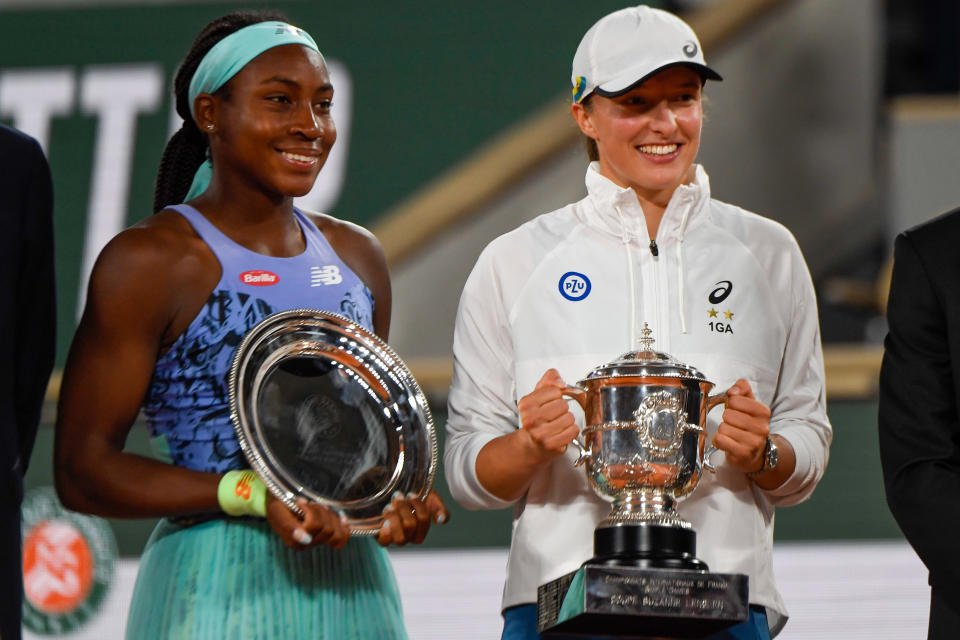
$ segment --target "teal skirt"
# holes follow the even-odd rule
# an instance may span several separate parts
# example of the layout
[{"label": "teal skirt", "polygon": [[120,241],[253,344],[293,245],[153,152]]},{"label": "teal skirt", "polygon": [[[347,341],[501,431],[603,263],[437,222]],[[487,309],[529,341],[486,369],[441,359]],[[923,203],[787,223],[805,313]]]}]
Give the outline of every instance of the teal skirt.
[{"label": "teal skirt", "polygon": [[185,528],[163,519],[154,531],[141,559],[125,634],[129,640],[172,639],[245,639],[406,640],[399,594],[387,552],[371,537],[353,537],[340,551],[321,546],[299,551],[287,548],[264,521],[216,520]]}]

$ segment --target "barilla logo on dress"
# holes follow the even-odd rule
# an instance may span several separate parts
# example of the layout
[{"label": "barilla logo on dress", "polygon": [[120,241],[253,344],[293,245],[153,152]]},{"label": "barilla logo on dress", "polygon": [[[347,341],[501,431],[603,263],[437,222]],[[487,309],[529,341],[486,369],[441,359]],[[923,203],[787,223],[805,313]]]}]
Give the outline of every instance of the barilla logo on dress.
[{"label": "barilla logo on dress", "polygon": [[106,520],[69,511],[63,508],[51,487],[42,487],[27,493],[22,509],[24,603],[23,608],[23,625],[35,633],[59,635],[77,630],[98,612],[112,580],[114,560],[117,554],[115,539]]},{"label": "barilla logo on dress", "polygon": [[239,279],[245,284],[256,286],[268,286],[276,284],[279,280],[279,276],[272,272],[261,270],[250,270],[240,274]]}]

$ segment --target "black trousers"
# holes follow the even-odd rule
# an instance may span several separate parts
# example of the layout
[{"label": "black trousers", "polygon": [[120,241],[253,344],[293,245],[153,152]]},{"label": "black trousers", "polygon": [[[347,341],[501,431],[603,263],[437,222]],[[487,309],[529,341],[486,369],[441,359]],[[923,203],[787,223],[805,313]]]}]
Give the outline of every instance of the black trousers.
[{"label": "black trousers", "polygon": [[0,640],[21,640],[21,618],[23,593],[21,531],[20,509],[2,505],[0,509]]}]

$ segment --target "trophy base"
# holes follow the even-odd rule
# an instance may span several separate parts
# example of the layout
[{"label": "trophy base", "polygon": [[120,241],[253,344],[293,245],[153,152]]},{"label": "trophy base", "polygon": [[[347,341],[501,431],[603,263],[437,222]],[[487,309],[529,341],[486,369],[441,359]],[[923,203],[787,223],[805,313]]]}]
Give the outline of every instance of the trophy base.
[{"label": "trophy base", "polygon": [[654,524],[638,523],[597,528],[594,533],[594,548],[595,556],[585,564],[609,566],[624,566],[642,568],[696,571],[707,572],[709,567],[704,562],[696,558],[696,535],[695,530]]},{"label": "trophy base", "polygon": [[748,577],[742,574],[722,574],[697,571],[642,568],[627,566],[595,565],[588,562],[578,570],[538,587],[538,632],[545,638],[596,638],[600,637],[646,639],[657,638],[702,638],[744,621],[748,618]]}]

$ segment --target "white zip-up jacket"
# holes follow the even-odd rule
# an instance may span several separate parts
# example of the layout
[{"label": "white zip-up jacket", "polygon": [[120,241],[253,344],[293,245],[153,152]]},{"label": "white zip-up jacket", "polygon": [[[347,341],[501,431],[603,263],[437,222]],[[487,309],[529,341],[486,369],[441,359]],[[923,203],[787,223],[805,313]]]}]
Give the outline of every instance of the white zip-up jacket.
[{"label": "white zip-up jacket", "polygon": [[[498,499],[480,484],[474,471],[478,453],[489,441],[519,428],[517,401],[532,390],[547,369],[555,367],[569,384],[581,379],[592,369],[636,348],[644,322],[653,330],[654,348],[700,370],[722,392],[741,377],[749,381],[756,398],[771,408],[770,430],[788,440],[796,453],[796,470],[777,490],[761,490],[743,472],[727,464],[722,453],[712,455],[718,473],[704,474],[695,492],[678,507],[697,532],[697,555],[715,572],[748,574],[751,604],[766,606],[771,629],[777,633],[786,621],[786,608],[775,584],[772,563],[774,507],[796,504],[808,498],[825,470],[832,430],[826,414],[823,362],[814,289],[802,255],[791,233],[778,223],[711,198],[706,172],[697,165],[694,183],[676,188],[658,229],[655,254],[636,195],[603,177],[594,162],[586,172],[587,198],[530,221],[488,244],[464,286],[454,334],[454,376],[450,392],[444,470],[454,499],[470,510],[514,507],[514,521],[502,607],[536,602],[537,586],[574,570],[593,555],[593,530],[611,508],[592,491],[583,469],[574,467],[574,447],[535,475],[524,498],[515,504]],[[723,412],[719,407],[708,415],[709,439],[715,433]],[[571,402],[581,428],[583,413]]]}]

